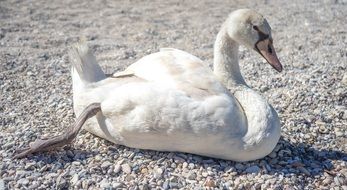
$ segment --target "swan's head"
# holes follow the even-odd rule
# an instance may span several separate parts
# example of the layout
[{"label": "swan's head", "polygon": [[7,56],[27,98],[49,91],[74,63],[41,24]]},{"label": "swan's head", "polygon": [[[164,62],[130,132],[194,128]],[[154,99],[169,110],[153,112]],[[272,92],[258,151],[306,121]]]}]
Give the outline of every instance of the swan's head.
[{"label": "swan's head", "polygon": [[271,34],[271,28],[268,23],[266,19],[261,15],[253,10],[247,9],[240,9],[231,13],[228,18],[225,24],[227,31],[228,35],[234,40],[240,44],[244,45],[249,48],[253,49],[263,56],[271,66],[275,69],[280,72],[282,71],[282,66],[276,54],[273,44],[273,40]]}]

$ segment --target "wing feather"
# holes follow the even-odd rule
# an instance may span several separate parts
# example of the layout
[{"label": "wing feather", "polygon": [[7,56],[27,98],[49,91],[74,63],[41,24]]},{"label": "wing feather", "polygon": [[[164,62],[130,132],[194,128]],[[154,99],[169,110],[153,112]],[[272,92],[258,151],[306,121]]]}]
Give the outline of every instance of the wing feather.
[{"label": "wing feather", "polygon": [[195,56],[183,51],[172,48],[165,48],[160,50],[162,51],[144,57],[128,67],[124,72],[117,73],[113,76],[118,77],[131,76],[133,75],[151,82],[165,85],[169,88],[175,88],[184,91],[188,94],[210,95],[213,94],[224,93],[227,91],[220,82],[216,78],[210,68],[205,65],[204,62]]}]

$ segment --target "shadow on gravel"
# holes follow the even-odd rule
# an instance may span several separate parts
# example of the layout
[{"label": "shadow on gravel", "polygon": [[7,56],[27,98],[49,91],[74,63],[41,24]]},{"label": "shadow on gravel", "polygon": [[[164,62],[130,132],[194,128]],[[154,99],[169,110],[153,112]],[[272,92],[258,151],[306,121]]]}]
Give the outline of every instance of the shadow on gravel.
[{"label": "shadow on gravel", "polygon": [[347,153],[336,150],[317,149],[307,144],[294,144],[288,141],[281,138],[279,144],[280,148],[275,158],[271,158],[268,156],[263,159],[267,162],[265,166],[266,169],[268,164],[269,168],[269,173],[281,173],[286,174],[290,173],[299,174],[301,173],[310,176],[322,175],[325,172],[335,175],[329,171],[334,168],[332,161],[335,160],[343,161],[347,161]]},{"label": "shadow on gravel", "polygon": [[294,144],[282,138],[281,138],[276,148],[277,148],[276,154],[272,154],[262,159],[254,161],[239,163],[237,162],[227,161],[198,156],[192,156],[194,161],[194,157],[200,157],[201,161],[195,161],[195,164],[204,168],[210,167],[220,172],[235,172],[239,175],[251,173],[259,173],[272,175],[277,174],[281,174],[286,175],[291,174],[311,176],[311,177],[323,175],[325,171],[331,175],[337,175],[332,171],[334,168],[333,160],[338,161],[347,161],[347,153],[336,150],[317,149],[307,144]]},{"label": "shadow on gravel", "polygon": [[[335,175],[336,174],[330,171],[334,168],[332,161],[334,160],[347,161],[347,153],[335,150],[319,150],[306,144],[294,144],[281,138],[277,147],[276,155],[274,153],[264,158],[256,161],[237,163],[239,162],[228,161],[184,153],[162,152],[147,150],[141,150],[125,147],[121,145],[115,145],[105,140],[103,142],[108,148],[108,153],[115,157],[115,159],[110,161],[115,163],[124,158],[117,158],[118,151],[127,151],[131,154],[134,153],[129,160],[130,165],[139,157],[149,159],[155,162],[158,167],[169,168],[173,168],[173,162],[176,166],[187,162],[188,168],[193,167],[196,169],[203,168],[203,170],[215,170],[219,173],[237,173],[237,175],[241,175],[251,173],[258,173],[272,175],[277,174],[281,174],[285,175],[290,174],[304,175],[312,177],[322,175],[325,171],[331,175]],[[65,164],[74,162],[75,161],[81,162],[89,158],[93,159],[96,155],[100,154],[98,150],[89,151],[85,151],[68,146],[63,149],[59,150],[36,154],[27,158],[30,160],[34,160],[43,164],[52,164],[58,167],[64,168]],[[141,165],[133,165],[133,170],[135,173],[139,173],[142,167],[146,167],[148,163],[145,163]]]}]

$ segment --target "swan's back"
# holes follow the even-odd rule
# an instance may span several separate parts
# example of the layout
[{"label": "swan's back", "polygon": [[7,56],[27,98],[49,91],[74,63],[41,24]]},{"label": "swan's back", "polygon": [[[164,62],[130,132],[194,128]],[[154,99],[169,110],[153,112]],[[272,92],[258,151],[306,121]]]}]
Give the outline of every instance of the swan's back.
[{"label": "swan's back", "polygon": [[165,86],[180,89],[193,96],[197,95],[196,98],[200,94],[205,96],[222,93],[228,93],[228,91],[216,78],[210,68],[204,65],[203,61],[195,56],[183,51],[171,48],[167,48],[159,52],[148,55],[144,57],[128,67],[125,71],[114,75],[119,77],[123,73],[128,74],[132,74],[147,81],[165,85]]}]

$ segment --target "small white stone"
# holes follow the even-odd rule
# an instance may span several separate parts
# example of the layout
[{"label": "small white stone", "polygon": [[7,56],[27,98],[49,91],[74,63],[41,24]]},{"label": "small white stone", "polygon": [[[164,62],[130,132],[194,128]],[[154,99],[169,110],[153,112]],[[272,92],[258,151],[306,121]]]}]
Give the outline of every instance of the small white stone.
[{"label": "small white stone", "polygon": [[182,168],[187,168],[188,164],[189,163],[185,162],[182,164]]},{"label": "small white stone", "polygon": [[343,77],[341,82],[346,85],[347,85],[347,73],[345,73]]},{"label": "small white stone", "polygon": [[95,158],[96,161],[101,161],[102,159],[103,158],[99,155],[96,155]]},{"label": "small white stone", "polygon": [[208,176],[208,172],[202,172],[202,174],[200,174],[204,177],[207,177]]},{"label": "small white stone", "polygon": [[115,182],[113,183],[112,184],[113,189],[114,188],[118,188],[122,187],[122,183]]},{"label": "small white stone", "polygon": [[121,170],[121,165],[117,164],[114,166],[114,168],[113,172],[116,174],[120,172]]},{"label": "small white stone", "polygon": [[100,186],[102,189],[106,189],[110,187],[110,185],[107,179],[104,179],[100,182]]},{"label": "small white stone", "polygon": [[28,163],[25,165],[25,169],[28,170],[32,169],[36,164],[36,162],[30,162],[32,163]]},{"label": "small white stone", "polygon": [[127,174],[130,174],[131,172],[131,168],[129,164],[122,164],[121,167],[123,172]]},{"label": "small white stone", "polygon": [[161,178],[162,174],[163,174],[163,170],[161,168],[157,168],[154,174],[154,177],[158,179]]},{"label": "small white stone", "polygon": [[70,182],[72,186],[76,184],[79,179],[79,178],[78,174],[74,174],[70,181]]},{"label": "small white stone", "polygon": [[0,179],[0,190],[5,190],[5,183],[3,179]]}]

